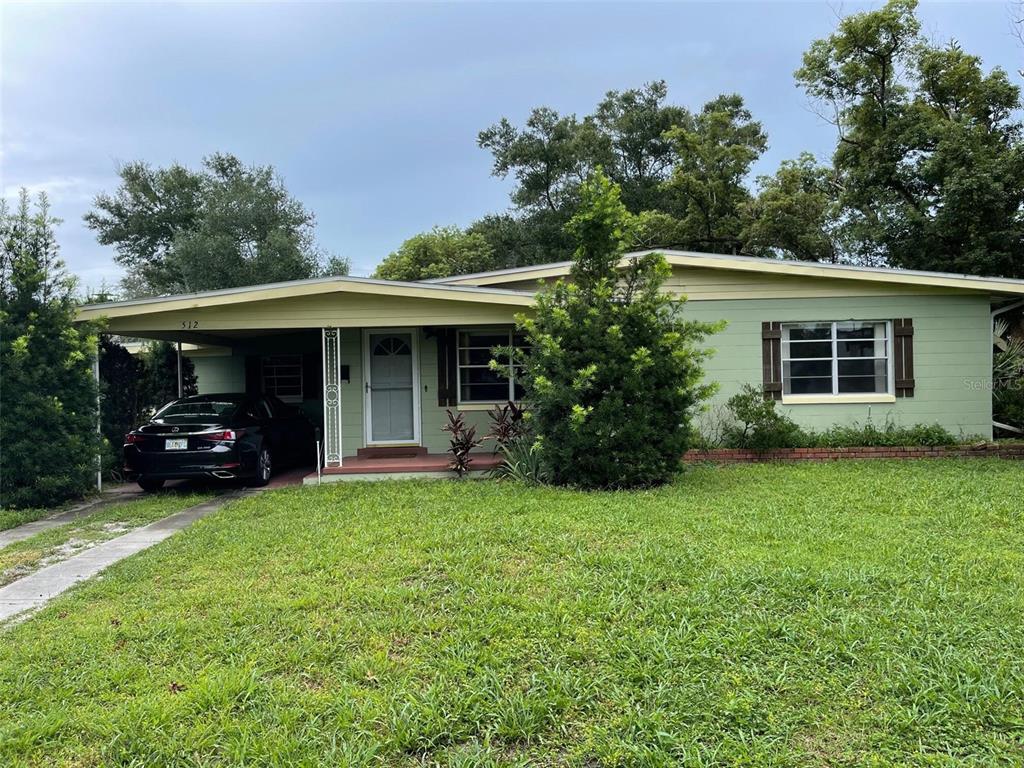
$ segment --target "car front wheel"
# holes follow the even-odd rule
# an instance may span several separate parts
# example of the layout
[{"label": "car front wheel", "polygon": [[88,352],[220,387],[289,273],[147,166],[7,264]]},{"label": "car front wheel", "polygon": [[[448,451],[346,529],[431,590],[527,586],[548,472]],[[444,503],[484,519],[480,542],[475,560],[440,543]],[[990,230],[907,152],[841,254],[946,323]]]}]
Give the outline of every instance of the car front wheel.
[{"label": "car front wheel", "polygon": [[272,463],[270,451],[266,447],[262,447],[259,454],[257,462],[257,475],[255,485],[260,486],[264,486],[268,484],[272,473]]},{"label": "car front wheel", "polygon": [[137,481],[140,488],[146,492],[154,492],[160,490],[164,485],[165,480],[142,477]]}]

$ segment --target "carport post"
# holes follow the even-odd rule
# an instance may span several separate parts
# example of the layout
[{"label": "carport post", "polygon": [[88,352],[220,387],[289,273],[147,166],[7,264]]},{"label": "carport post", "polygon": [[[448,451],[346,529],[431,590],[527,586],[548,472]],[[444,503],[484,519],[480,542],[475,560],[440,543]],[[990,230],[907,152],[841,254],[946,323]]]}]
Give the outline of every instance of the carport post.
[{"label": "carport post", "polygon": [[183,382],[182,359],[182,350],[181,343],[179,340],[176,344],[177,358],[177,394],[178,398],[183,397]]},{"label": "carport post", "polygon": [[[99,440],[102,441],[101,410],[100,381],[99,365],[100,349],[99,341],[97,336],[96,352],[93,362],[93,369],[94,381],[96,388],[96,429]],[[97,491],[102,492],[102,442],[100,442],[96,457],[97,465],[96,485]]]},{"label": "carport post", "polygon": [[337,327],[323,327],[322,335],[323,384],[324,388],[323,403],[324,428],[323,433],[323,466],[328,467],[341,467],[343,462],[342,455],[342,434],[340,360],[340,333]]}]

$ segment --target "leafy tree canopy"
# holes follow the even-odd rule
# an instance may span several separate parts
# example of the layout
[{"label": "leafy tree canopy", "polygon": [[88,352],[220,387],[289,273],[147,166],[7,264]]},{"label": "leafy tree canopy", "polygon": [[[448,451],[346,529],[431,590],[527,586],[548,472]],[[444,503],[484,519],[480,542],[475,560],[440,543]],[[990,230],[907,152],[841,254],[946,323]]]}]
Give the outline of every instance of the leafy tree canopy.
[{"label": "leafy tree canopy", "polygon": [[[582,185],[599,167],[617,187],[627,211],[643,215],[644,225],[633,230],[644,244],[734,252],[740,249],[741,215],[751,195],[742,182],[767,144],[760,124],[754,121],[738,95],[723,95],[707,103],[698,114],[669,103],[666,82],[656,81],[635,89],[609,92],[588,116],[563,115],[548,106],[534,109],[520,128],[505,118],[479,134],[478,145],[493,154],[493,175],[516,180],[511,194],[512,212],[487,216],[470,226],[465,234],[480,234],[491,248],[490,269],[569,260],[575,248],[565,226],[579,206]],[[458,262],[438,251],[428,266],[392,271],[396,255],[389,256],[377,275],[426,275],[437,277],[453,274]],[[432,257],[422,250],[420,257]]]},{"label": "leafy tree canopy", "polygon": [[813,42],[796,74],[798,82],[834,116],[839,138],[832,163],[840,180],[838,196],[842,225],[857,260],[882,261],[899,267],[1015,277],[1024,277],[1024,146],[1022,134],[1020,89],[998,68],[985,72],[980,59],[963,51],[955,41],[938,47],[923,38],[916,14],[917,0],[890,0],[882,9],[844,17],[833,36]]},{"label": "leafy tree canopy", "polygon": [[494,251],[482,233],[473,231],[464,231],[455,226],[445,227],[436,227],[429,232],[416,235],[404,242],[397,251],[389,255],[378,267],[374,274],[376,278],[405,281],[413,281],[492,269],[496,266]]},{"label": "leafy tree canopy", "polygon": [[753,164],[767,148],[767,138],[760,123],[753,120],[741,97],[735,94],[720,96],[709,103],[685,125],[676,126],[665,135],[675,143],[677,159],[670,180],[663,186],[674,204],[668,208],[678,219],[675,241],[661,244],[703,251],[737,253],[744,249],[741,237],[744,210],[751,200],[751,194],[745,183]]},{"label": "leafy tree canopy", "polygon": [[314,242],[314,216],[289,194],[272,167],[247,167],[231,154],[216,154],[205,158],[199,171],[175,163],[166,168],[154,168],[143,162],[128,163],[120,168],[121,186],[112,194],[99,194],[84,222],[97,233],[99,243],[116,246],[116,261],[128,270],[122,287],[129,296],[190,292],[313,277],[323,274],[347,274],[348,263],[336,258],[327,261]]},{"label": "leafy tree canopy", "polygon": [[811,153],[804,153],[796,160],[783,162],[775,175],[758,177],[758,193],[747,202],[741,238],[748,253],[763,256],[786,257],[809,261],[839,262],[849,260],[842,238],[842,230],[839,224],[838,183],[834,170],[830,166],[819,165]]}]

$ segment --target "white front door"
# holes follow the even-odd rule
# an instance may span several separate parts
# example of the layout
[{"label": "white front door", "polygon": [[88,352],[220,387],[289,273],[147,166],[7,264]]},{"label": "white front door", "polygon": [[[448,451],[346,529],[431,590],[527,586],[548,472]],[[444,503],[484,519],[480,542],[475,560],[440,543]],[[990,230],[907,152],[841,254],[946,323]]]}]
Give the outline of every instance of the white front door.
[{"label": "white front door", "polygon": [[366,375],[364,389],[365,425],[368,444],[419,443],[419,405],[418,347],[415,330],[369,330],[364,332],[364,368]]}]

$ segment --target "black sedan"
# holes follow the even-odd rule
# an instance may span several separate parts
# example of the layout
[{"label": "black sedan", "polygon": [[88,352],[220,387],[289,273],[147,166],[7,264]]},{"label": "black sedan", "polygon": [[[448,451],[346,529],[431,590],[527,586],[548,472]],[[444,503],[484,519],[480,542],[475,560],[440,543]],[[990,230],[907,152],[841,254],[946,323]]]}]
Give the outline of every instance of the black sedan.
[{"label": "black sedan", "polygon": [[149,422],[126,434],[124,448],[125,470],[136,475],[140,487],[147,491],[157,490],[169,479],[244,479],[259,485],[266,485],[277,465],[306,463],[315,453],[313,424],[301,411],[271,396],[249,396],[241,394],[209,394],[182,398],[165,405]]}]

